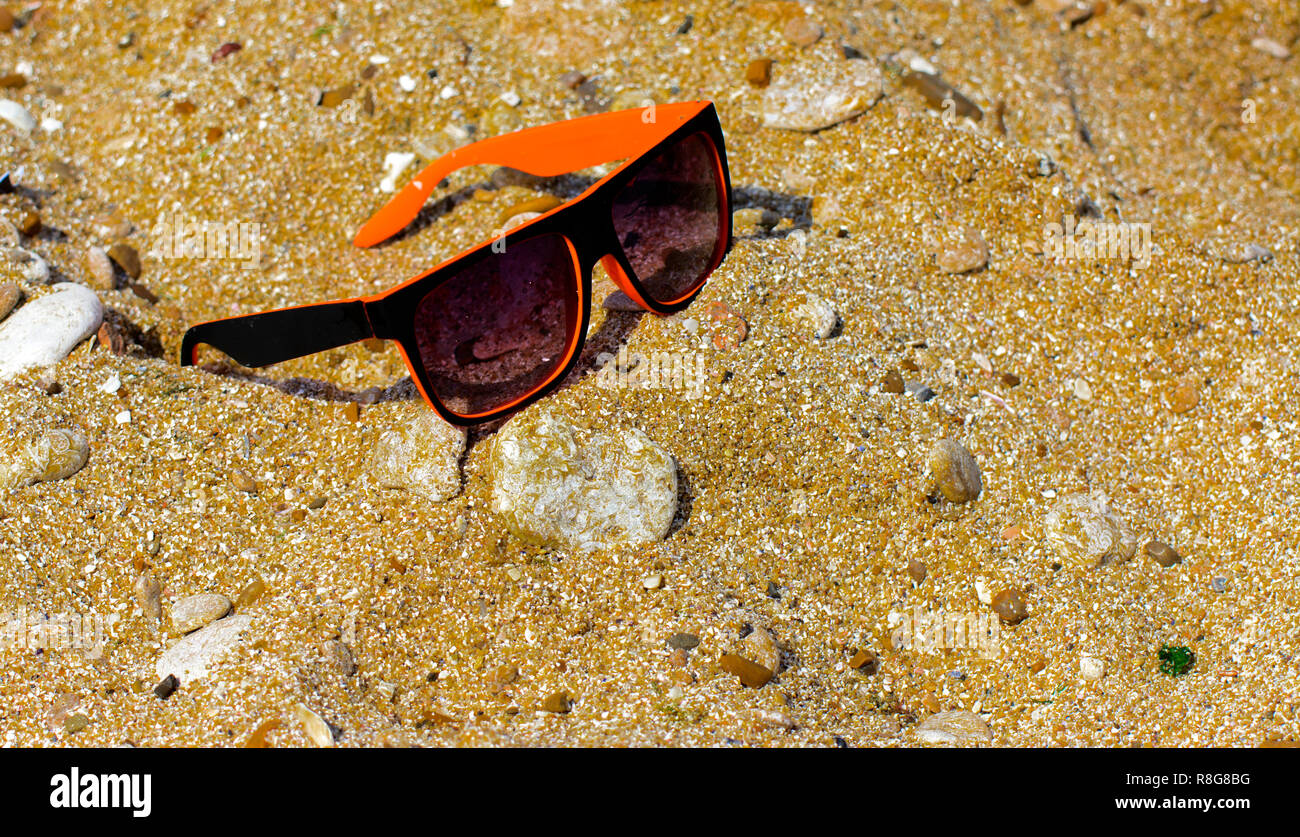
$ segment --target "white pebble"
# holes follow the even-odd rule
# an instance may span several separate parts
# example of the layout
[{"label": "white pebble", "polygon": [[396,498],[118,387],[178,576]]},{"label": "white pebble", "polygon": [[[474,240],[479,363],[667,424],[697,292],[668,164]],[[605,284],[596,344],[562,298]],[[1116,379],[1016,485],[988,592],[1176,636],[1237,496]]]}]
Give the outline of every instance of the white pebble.
[{"label": "white pebble", "polygon": [[447,85],[441,90],[439,95],[441,99],[448,100],[455,97],[459,94],[455,87],[451,85]]},{"label": "white pebble", "polygon": [[416,84],[416,79],[408,75],[403,74],[398,81],[399,87],[404,91],[408,93],[414,91]]},{"label": "white pebble", "polygon": [[30,135],[37,125],[36,120],[28,110],[18,103],[8,99],[0,99],[0,118],[8,122],[16,129],[25,135]]},{"label": "white pebble", "polygon": [[1080,673],[1083,678],[1089,680],[1099,680],[1105,675],[1105,662],[1097,658],[1085,655],[1080,657]]},{"label": "white pebble", "polygon": [[500,99],[506,104],[511,107],[517,107],[521,102],[521,98],[515,91],[507,91],[501,95]]},{"label": "white pebble", "polygon": [[103,307],[95,293],[84,286],[67,283],[59,286],[55,290],[28,303],[0,323],[0,380],[5,380],[34,367],[48,367],[62,360],[74,348],[98,329],[103,319]]},{"label": "white pebble", "polygon": [[102,393],[111,394],[118,392],[121,386],[121,379],[115,372],[101,384],[98,388]]},{"label": "white pebble", "polygon": [[384,162],[385,176],[380,184],[380,191],[385,192],[396,192],[396,182],[402,174],[415,160],[415,154],[407,152],[390,152],[385,158]]},{"label": "white pebble", "polygon": [[131,421],[131,414],[129,410],[123,410],[116,414],[115,419],[116,423],[123,425],[129,424]]}]

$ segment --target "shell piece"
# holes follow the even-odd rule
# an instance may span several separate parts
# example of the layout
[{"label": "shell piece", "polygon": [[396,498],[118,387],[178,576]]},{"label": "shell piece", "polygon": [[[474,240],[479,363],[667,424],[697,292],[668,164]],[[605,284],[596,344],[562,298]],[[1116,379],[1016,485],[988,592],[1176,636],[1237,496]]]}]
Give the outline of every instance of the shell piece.
[{"label": "shell piece", "polygon": [[859,59],[844,59],[832,50],[827,54],[783,69],[765,92],[761,109],[765,127],[812,132],[831,126],[865,112],[883,96],[882,75],[875,61]]},{"label": "shell piece", "polygon": [[545,408],[515,416],[496,436],[489,462],[493,482],[491,507],[521,539],[585,551],[614,545],[651,543],[665,538],[676,513],[678,489],[674,457],[639,430],[603,432],[580,429]]},{"label": "shell piece", "polygon": [[1048,514],[1044,524],[1047,539],[1053,544],[1063,561],[1085,569],[1096,565],[1126,562],[1135,556],[1137,549],[1137,536],[1131,527],[1110,505],[1108,497],[1100,490],[1085,493],[1073,493],[1061,498]]},{"label": "shell piece", "polygon": [[18,446],[3,465],[5,487],[11,489],[35,483],[64,479],[78,472],[87,463],[89,450],[88,443],[84,435],[77,429],[53,429],[43,433],[34,440]]}]

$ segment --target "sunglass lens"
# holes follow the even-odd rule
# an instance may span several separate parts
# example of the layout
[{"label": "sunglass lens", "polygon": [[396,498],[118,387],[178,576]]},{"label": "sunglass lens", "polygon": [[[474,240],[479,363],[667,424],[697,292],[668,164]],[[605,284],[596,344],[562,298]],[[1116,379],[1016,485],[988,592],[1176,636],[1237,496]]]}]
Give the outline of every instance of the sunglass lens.
[{"label": "sunglass lens", "polygon": [[453,412],[467,417],[499,410],[535,392],[557,375],[571,352],[582,318],[578,273],[571,247],[563,236],[552,234],[506,243],[504,252],[494,252],[462,269],[432,289],[418,304],[415,316],[415,337],[427,381],[437,398]]},{"label": "sunglass lens", "polygon": [[651,158],[615,198],[613,209],[614,228],[641,290],[657,302],[670,304],[694,292],[721,259],[725,244],[724,205],[720,164],[711,139],[701,132],[682,139]]}]

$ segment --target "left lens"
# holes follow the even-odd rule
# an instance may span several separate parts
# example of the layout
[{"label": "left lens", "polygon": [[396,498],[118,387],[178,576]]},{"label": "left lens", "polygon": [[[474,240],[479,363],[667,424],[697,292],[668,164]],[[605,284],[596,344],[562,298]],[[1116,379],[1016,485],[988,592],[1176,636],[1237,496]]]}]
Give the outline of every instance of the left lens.
[{"label": "left lens", "polygon": [[668,146],[646,161],[613,202],[613,222],[618,239],[641,288],[657,303],[672,304],[695,291],[722,257],[725,236],[723,186],[719,157],[708,134],[696,133]]},{"label": "left lens", "polygon": [[418,304],[415,313],[415,339],[432,394],[453,412],[468,417],[498,410],[529,395],[550,381],[565,363],[582,318],[578,273],[569,243],[562,235],[548,234],[514,243],[507,240],[505,252],[493,253],[469,265],[434,287]]}]

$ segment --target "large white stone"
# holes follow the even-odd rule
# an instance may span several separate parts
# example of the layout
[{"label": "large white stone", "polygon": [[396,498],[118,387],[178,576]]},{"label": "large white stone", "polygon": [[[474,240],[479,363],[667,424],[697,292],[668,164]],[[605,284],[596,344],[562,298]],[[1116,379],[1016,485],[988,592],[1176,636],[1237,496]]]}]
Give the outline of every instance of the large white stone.
[{"label": "large white stone", "polygon": [[98,329],[103,320],[103,306],[94,292],[83,286],[74,284],[62,284],[50,293],[28,303],[0,323],[0,380],[6,380],[30,368],[51,366],[66,357],[75,347]]},{"label": "large white stone", "polygon": [[225,655],[240,642],[242,634],[251,626],[252,616],[235,615],[216,621],[185,637],[165,652],[158,660],[155,669],[159,681],[170,675],[175,675],[182,685],[207,676],[212,665]]}]

